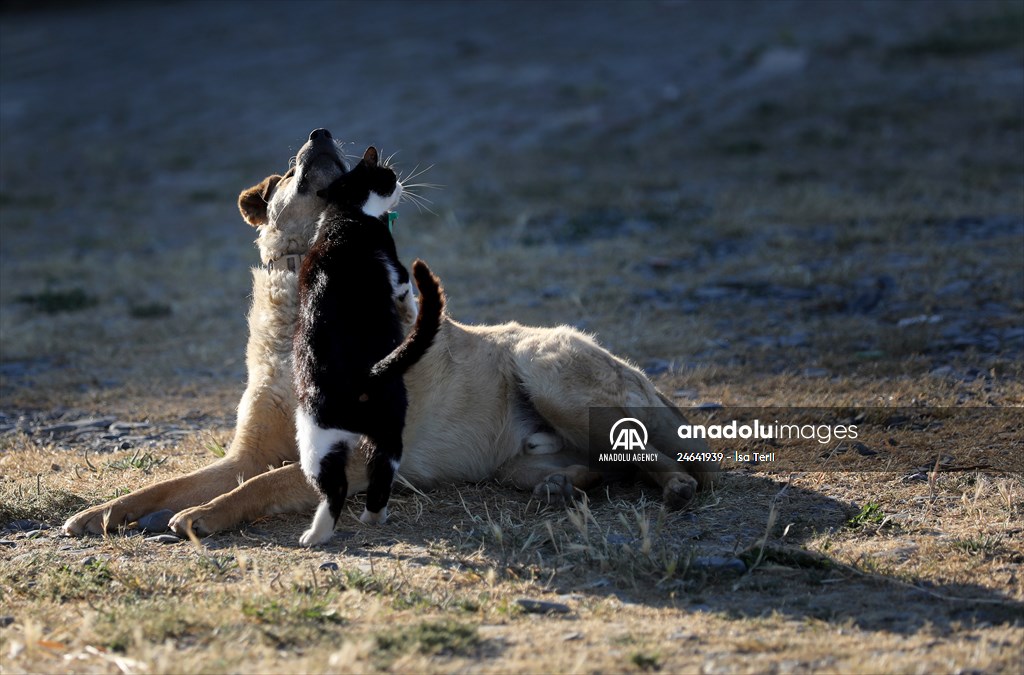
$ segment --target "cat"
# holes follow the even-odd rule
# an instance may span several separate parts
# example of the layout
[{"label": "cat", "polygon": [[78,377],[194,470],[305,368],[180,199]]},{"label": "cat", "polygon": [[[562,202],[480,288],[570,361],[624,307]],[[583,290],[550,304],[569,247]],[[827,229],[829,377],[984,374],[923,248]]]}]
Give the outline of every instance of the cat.
[{"label": "cat", "polygon": [[369,146],[359,164],[317,194],[329,203],[320,219],[312,248],[301,264],[299,279],[299,316],[293,346],[295,391],[297,395],[296,426],[301,466],[307,478],[322,496],[311,526],[301,536],[300,545],[310,546],[325,542],[332,535],[349,488],[344,468],[349,454],[363,438],[370,446],[368,465],[369,486],[361,522],[384,523],[392,484],[400,464],[407,400],[402,374],[426,352],[438,331],[445,302],[440,282],[421,259],[413,262],[413,276],[422,298],[414,327],[403,341],[399,307],[416,314],[408,273],[399,261],[387,213],[397,205],[404,190],[393,169],[380,164],[376,148]]}]

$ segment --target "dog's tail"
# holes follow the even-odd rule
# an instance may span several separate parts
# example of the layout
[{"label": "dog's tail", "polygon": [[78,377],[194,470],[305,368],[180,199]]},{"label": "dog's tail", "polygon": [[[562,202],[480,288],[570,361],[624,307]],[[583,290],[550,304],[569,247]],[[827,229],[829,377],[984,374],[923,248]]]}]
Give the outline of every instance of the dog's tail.
[{"label": "dog's tail", "polygon": [[371,380],[402,374],[422,357],[431,345],[438,331],[445,306],[445,296],[439,278],[435,276],[425,262],[418,258],[413,262],[412,271],[420,297],[418,316],[414,327],[402,343],[388,355],[373,366],[370,373]]}]

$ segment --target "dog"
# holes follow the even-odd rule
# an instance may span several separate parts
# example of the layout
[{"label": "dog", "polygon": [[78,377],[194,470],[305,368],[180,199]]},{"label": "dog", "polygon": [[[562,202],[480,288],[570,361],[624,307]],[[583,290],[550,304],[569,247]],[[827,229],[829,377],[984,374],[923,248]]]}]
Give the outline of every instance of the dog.
[{"label": "dog", "polygon": [[[466,325],[445,316],[430,349],[405,375],[409,404],[403,436],[404,452],[400,475],[418,489],[433,489],[447,484],[496,480],[551,503],[567,502],[607,478],[591,466],[588,456],[588,409],[604,408],[637,419],[653,430],[646,450],[657,458],[637,468],[640,477],[660,487],[665,507],[676,510],[690,503],[698,489],[712,485],[720,469],[714,460],[678,462],[675,452],[700,453],[708,449],[703,439],[681,440],[673,432],[687,420],[641,371],[601,347],[590,337],[570,327],[531,327],[518,324]],[[339,145],[325,128],[312,131],[287,173],[271,175],[239,195],[238,206],[245,222],[257,228],[261,266],[252,270],[253,288],[246,353],[247,385],[238,407],[235,433],[226,456],[195,472],[156,483],[74,515],[62,526],[66,534],[101,533],[159,510],[172,509],[171,529],[180,534],[205,535],[271,514],[312,511],[320,501],[298,464],[291,354],[298,309],[298,270],[326,202],[316,194],[348,169]],[[356,450],[346,465],[350,495],[367,489],[365,454]],[[405,312],[407,330],[415,317]]]}]

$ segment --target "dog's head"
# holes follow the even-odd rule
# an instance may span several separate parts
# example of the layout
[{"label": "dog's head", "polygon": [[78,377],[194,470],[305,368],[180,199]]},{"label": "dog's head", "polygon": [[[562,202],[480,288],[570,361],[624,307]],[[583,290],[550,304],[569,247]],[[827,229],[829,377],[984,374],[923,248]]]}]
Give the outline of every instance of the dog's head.
[{"label": "dog's head", "polygon": [[319,217],[326,205],[325,200],[317,194],[346,172],[347,168],[339,145],[327,129],[317,129],[310,134],[309,139],[297,153],[294,165],[283,175],[271,175],[256,185],[240,192],[238,206],[245,221],[260,230],[258,242],[262,259],[266,262],[287,254],[303,254],[307,251]]}]

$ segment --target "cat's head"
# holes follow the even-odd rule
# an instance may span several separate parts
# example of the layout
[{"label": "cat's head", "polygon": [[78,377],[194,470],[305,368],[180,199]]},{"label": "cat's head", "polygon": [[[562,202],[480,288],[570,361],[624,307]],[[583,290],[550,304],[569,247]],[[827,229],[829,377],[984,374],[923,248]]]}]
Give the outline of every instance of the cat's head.
[{"label": "cat's head", "polygon": [[362,159],[353,169],[339,177],[326,188],[318,191],[317,195],[343,208],[352,208],[373,217],[379,217],[396,207],[403,195],[403,187],[393,169],[380,164],[377,149],[371,145],[365,152]]}]

